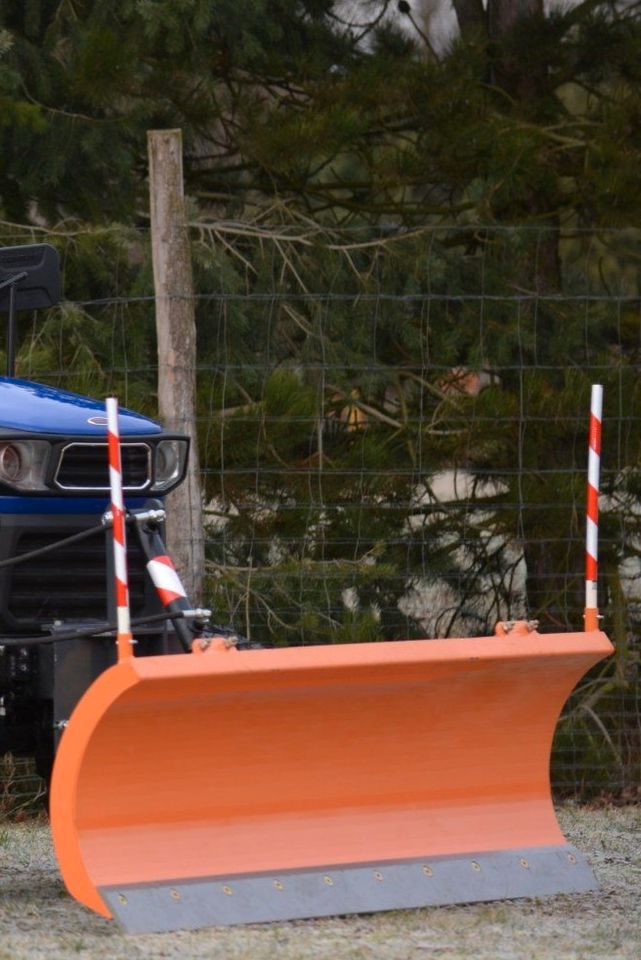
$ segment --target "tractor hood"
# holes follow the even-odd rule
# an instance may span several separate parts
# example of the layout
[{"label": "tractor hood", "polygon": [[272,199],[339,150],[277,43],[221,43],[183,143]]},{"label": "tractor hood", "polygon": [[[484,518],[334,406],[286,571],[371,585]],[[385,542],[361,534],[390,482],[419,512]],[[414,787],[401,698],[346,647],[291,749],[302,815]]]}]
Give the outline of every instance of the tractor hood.
[{"label": "tractor hood", "polygon": [[[27,381],[0,377],[0,430],[17,431],[33,434],[94,437],[104,439],[106,428],[105,403],[64,390]],[[144,416],[121,408],[119,414],[120,436],[162,434],[162,427],[156,422]]]}]

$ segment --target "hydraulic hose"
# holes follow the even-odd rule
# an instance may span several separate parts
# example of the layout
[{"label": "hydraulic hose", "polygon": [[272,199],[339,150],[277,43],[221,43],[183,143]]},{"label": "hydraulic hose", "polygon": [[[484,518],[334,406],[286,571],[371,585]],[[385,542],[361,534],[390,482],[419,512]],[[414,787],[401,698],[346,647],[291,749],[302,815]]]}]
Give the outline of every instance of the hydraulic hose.
[{"label": "hydraulic hose", "polygon": [[99,525],[86,529],[55,542],[25,553],[10,557],[0,561],[0,569],[9,567],[32,560],[60,548],[86,539],[105,529],[104,522]]},{"label": "hydraulic hose", "polygon": [[[98,637],[108,638],[115,634],[118,628],[116,623],[105,622],[96,624],[90,627],[60,632],[39,637],[13,637],[0,639],[0,647],[19,647],[36,646],[76,639],[88,639]],[[133,618],[131,622],[132,626],[148,625],[173,620],[205,619],[210,611],[198,609],[160,613],[148,616]]]}]

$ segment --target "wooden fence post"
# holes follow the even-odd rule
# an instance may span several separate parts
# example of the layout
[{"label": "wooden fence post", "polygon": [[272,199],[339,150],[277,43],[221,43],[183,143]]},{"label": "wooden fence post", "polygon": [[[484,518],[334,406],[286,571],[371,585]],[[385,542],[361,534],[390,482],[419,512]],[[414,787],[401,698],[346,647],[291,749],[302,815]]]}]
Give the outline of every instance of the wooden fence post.
[{"label": "wooden fence post", "polygon": [[168,548],[192,602],[199,605],[202,601],[204,562],[204,533],[195,405],[196,371],[196,334],[191,257],[184,201],[182,157],[182,135],[180,130],[148,131],[150,208],[158,357],[158,398],[160,419],[168,429],[187,434],[191,437],[191,452],[187,477],[183,485],[167,497],[167,534]]}]

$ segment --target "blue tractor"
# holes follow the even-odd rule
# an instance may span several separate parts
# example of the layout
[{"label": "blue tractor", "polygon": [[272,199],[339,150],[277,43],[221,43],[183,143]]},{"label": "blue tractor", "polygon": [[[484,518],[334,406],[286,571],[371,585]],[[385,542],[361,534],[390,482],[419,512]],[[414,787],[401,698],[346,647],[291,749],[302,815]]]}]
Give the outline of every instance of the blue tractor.
[{"label": "blue tractor", "polygon": [[[48,780],[58,740],[77,701],[95,678],[115,661],[115,605],[109,505],[109,481],[105,408],[100,401],[14,377],[16,311],[51,306],[59,299],[59,258],[52,246],[43,244],[0,249],[0,310],[8,313],[7,376],[0,378],[0,751],[36,758],[38,770]],[[186,598],[164,607],[148,572],[148,562],[164,551],[162,498],[184,480],[190,440],[164,430],[158,422],[124,409],[119,416],[124,494],[129,517],[128,554],[130,603],[139,656],[176,652],[189,646],[206,629],[205,611],[192,612]]]}]

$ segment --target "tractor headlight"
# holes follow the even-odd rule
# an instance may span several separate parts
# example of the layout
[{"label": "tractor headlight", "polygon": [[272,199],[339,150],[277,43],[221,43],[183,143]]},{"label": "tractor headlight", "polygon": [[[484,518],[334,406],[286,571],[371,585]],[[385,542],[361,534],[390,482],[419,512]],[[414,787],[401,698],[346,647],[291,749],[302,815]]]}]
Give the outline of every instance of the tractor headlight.
[{"label": "tractor headlight", "polygon": [[153,487],[154,492],[165,492],[180,482],[184,474],[185,470],[188,447],[188,441],[183,439],[168,439],[158,442],[155,453],[155,477]]},{"label": "tractor headlight", "polygon": [[50,445],[47,441],[30,440],[22,441],[0,441],[0,482],[18,490],[27,491],[44,491],[48,489],[45,480],[47,462]]}]

